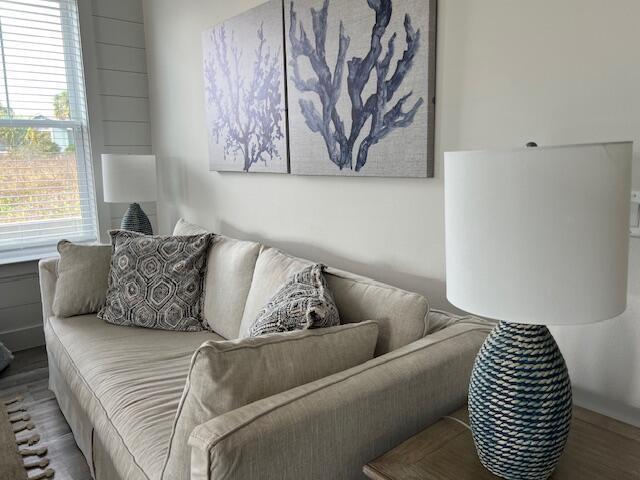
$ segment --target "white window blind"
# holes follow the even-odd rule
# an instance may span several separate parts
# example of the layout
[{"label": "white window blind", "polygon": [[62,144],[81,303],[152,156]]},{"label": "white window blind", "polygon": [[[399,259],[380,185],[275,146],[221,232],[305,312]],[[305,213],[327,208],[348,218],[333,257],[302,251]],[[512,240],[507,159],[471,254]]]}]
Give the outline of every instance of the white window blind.
[{"label": "white window blind", "polygon": [[2,68],[0,75],[0,262],[32,258],[51,250],[60,238],[76,241],[91,241],[97,238],[96,206],[88,130],[77,4],[75,0],[0,0],[0,60]]}]

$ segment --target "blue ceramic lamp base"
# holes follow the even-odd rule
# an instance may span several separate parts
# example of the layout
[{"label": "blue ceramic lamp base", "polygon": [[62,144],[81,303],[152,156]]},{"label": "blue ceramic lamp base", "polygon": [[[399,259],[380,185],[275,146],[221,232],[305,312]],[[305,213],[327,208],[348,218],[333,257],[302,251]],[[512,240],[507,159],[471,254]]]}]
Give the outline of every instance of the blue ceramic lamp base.
[{"label": "blue ceramic lamp base", "polygon": [[564,449],[569,431],[572,411],[572,397],[570,380],[564,359],[552,335],[545,326],[500,322],[487,337],[476,359],[471,378],[469,393],[469,417],[475,445],[482,464],[493,473],[508,480],[544,480],[551,475]]},{"label": "blue ceramic lamp base", "polygon": [[148,235],[152,235],[153,233],[152,226],[147,216],[138,203],[131,203],[121,222],[121,229],[136,232]]}]

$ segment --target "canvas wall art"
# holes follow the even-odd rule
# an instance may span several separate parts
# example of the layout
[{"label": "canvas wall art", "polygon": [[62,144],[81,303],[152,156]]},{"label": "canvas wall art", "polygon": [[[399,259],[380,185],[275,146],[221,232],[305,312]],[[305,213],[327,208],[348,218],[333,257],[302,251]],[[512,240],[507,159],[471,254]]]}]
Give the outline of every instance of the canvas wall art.
[{"label": "canvas wall art", "polygon": [[435,0],[285,0],[285,35],[287,59],[290,160],[291,174],[420,177],[433,176],[433,163],[435,71]]},{"label": "canvas wall art", "polygon": [[206,124],[208,133],[210,170],[224,171],[288,173],[286,131],[283,20],[283,0],[272,0],[203,32],[203,58],[206,113]]}]

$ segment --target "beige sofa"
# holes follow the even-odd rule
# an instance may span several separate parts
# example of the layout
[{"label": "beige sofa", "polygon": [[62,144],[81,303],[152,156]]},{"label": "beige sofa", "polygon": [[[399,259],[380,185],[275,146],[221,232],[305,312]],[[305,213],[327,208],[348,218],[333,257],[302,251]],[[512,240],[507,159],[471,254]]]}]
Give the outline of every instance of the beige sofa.
[{"label": "beige sofa", "polygon": [[[258,401],[205,422],[194,429],[189,439],[191,479],[362,479],[362,465],[464,404],[473,360],[491,325],[477,319],[430,310],[424,297],[329,267],[325,276],[336,301],[343,323],[376,320],[380,327],[375,359],[350,369]],[[310,263],[257,243],[219,237],[210,251],[206,284],[205,315],[214,331],[191,333],[174,332],[108,325],[93,314],[60,319],[53,316],[51,307],[56,287],[56,259],[41,260],[39,267],[44,321],[50,372],[50,385],[96,480],[160,480],[174,420],[194,351],[206,340],[239,338],[265,302],[291,273]],[[185,235],[199,231],[196,227],[180,220],[175,231]]]}]

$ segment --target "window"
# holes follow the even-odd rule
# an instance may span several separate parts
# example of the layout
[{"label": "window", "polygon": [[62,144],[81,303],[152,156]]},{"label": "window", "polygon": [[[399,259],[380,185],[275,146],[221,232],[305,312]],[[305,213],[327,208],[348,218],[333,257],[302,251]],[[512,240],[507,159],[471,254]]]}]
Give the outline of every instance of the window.
[{"label": "window", "polygon": [[0,60],[2,67],[0,74],[0,263],[37,257],[52,250],[59,239],[64,238],[75,241],[91,241],[97,238],[96,205],[88,130],[77,4],[74,0],[0,0]]}]

